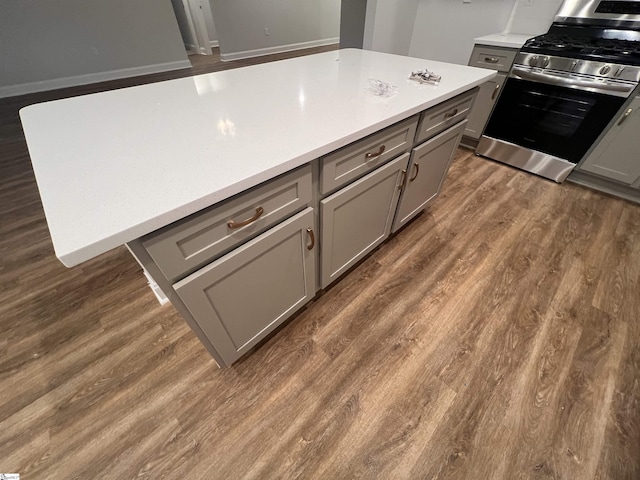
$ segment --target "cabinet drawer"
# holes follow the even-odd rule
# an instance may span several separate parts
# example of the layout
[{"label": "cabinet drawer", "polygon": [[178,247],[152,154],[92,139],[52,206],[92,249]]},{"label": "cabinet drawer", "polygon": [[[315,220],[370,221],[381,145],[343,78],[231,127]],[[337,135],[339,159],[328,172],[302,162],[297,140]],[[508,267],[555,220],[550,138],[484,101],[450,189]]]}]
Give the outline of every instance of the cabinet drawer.
[{"label": "cabinet drawer", "polygon": [[422,112],[418,130],[416,142],[419,143],[424,141],[447,129],[466,118],[470,110],[478,90],[477,86],[475,89],[457,96],[437,106]]},{"label": "cabinet drawer", "polygon": [[238,195],[222,203],[206,209],[147,236],[142,239],[142,244],[169,281],[173,281],[191,272],[234,247],[255,236],[309,204],[312,198],[312,185],[311,166],[307,165]]},{"label": "cabinet drawer", "polygon": [[411,149],[417,125],[418,117],[417,115],[389,127],[364,139],[358,141],[326,156],[321,158],[321,194],[327,194],[373,170],[387,161]]},{"label": "cabinet drawer", "polygon": [[480,45],[476,45],[473,50],[469,63],[470,66],[497,70],[503,72],[507,72],[509,71],[518,51],[514,49],[504,49]]}]

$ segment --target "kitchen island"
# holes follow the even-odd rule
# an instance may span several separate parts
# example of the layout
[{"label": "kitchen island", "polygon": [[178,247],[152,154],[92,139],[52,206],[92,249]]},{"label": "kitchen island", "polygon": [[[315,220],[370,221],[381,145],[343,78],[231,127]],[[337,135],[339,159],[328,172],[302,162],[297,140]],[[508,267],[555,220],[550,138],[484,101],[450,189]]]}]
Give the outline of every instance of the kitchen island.
[{"label": "kitchen island", "polygon": [[[407,222],[437,196],[475,94],[473,89],[496,75],[494,71],[351,49],[33,105],[21,110],[21,118],[56,255],[66,266],[73,266],[125,243],[177,308],[220,365],[228,365],[243,354],[372,249]],[[439,85],[419,84],[408,79],[410,72],[427,67],[443,77]],[[386,82],[398,88],[387,97],[376,95],[370,79]]]}]

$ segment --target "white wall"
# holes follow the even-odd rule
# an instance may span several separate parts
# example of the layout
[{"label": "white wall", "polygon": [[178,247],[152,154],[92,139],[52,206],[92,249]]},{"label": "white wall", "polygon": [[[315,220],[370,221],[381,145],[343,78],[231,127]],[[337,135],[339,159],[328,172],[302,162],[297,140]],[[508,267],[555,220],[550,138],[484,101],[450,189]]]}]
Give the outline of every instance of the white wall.
[{"label": "white wall", "polygon": [[508,22],[515,0],[471,0],[471,3],[464,3],[460,0],[420,0],[415,18],[409,52],[410,56],[467,65],[474,43],[474,38],[485,35],[503,32]]},{"label": "white wall", "polygon": [[[242,58],[339,42],[340,7],[340,0],[211,0],[210,2],[223,60]],[[268,36],[264,33],[268,28]]]},{"label": "white wall", "polygon": [[180,68],[190,67],[170,0],[20,0],[0,2],[0,97],[94,82]]},{"label": "white wall", "polygon": [[379,51],[462,64],[467,64],[476,37],[503,32],[537,35],[547,31],[562,0],[534,0],[533,5],[527,5],[525,0],[471,0],[469,4],[459,0],[368,0],[364,35],[363,48]]},{"label": "white wall", "polygon": [[514,33],[538,35],[547,31],[551,24],[555,15],[564,0],[535,0],[532,6],[524,0],[517,0],[512,11],[511,17],[505,30],[509,33]]}]

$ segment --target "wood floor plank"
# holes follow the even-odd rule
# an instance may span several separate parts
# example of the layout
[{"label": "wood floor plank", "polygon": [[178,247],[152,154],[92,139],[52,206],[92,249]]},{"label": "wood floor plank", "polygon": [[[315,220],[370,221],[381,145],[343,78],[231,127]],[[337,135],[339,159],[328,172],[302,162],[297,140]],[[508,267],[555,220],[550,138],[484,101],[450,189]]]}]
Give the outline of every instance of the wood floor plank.
[{"label": "wood floor plank", "polygon": [[615,371],[619,368],[627,327],[626,323],[618,321],[595,309],[591,309],[585,321],[586,326],[583,330],[568,377],[563,394],[562,414],[558,420],[556,434],[554,438],[553,455],[550,464],[560,477],[594,478],[600,453],[603,445],[606,425],[613,395],[615,379]]},{"label": "wood floor plank", "polygon": [[0,472],[20,472],[24,478],[48,479],[175,478],[291,478],[640,479],[640,209],[638,205],[572,184],[559,185],[459,149],[440,197],[421,215],[377,249],[237,364],[221,371],[171,305],[159,306],[138,267],[124,247],[68,270],[55,259],[17,111],[32,103],[229,68],[335,48],[331,46],[251,60],[221,62],[218,56],[192,58],[194,68],[0,100]]}]

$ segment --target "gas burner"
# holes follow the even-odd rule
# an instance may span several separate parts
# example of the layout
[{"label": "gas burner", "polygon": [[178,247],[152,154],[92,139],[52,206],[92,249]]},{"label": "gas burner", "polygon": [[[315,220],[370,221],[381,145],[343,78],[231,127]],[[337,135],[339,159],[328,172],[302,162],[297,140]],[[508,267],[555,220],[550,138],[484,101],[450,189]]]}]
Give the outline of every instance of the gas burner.
[{"label": "gas burner", "polygon": [[640,65],[640,41],[626,40],[614,38],[603,38],[597,35],[592,29],[570,29],[570,35],[552,32],[530,39],[522,48],[522,52],[534,53],[540,55],[551,55],[611,63],[621,62],[632,65]]}]

